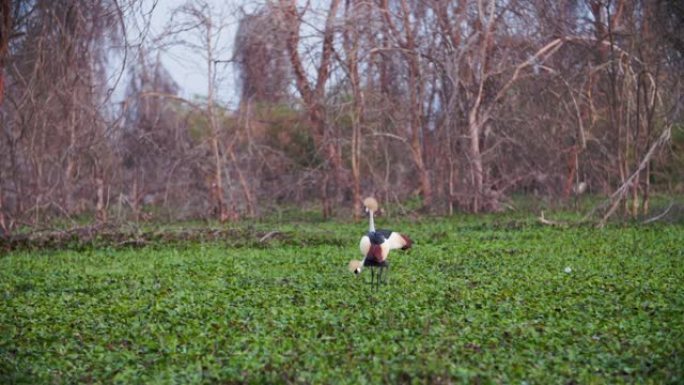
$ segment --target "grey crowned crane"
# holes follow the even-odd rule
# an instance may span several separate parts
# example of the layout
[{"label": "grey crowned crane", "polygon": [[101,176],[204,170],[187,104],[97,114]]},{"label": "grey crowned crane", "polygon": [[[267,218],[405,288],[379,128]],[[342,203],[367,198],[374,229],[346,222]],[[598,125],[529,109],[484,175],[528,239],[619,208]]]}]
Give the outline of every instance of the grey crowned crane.
[{"label": "grey crowned crane", "polygon": [[[390,250],[399,249],[406,250],[412,246],[412,242],[410,238],[397,232],[389,230],[375,229],[374,218],[374,214],[378,209],[378,203],[374,198],[370,197],[364,200],[365,211],[369,216],[369,231],[361,238],[359,246],[363,259],[362,261],[352,260],[349,264],[349,269],[355,274],[360,274],[363,268],[367,266],[371,269],[371,287],[375,281],[376,289],[379,288],[384,270],[389,268],[389,264],[388,257]],[[387,271],[385,281],[387,283]],[[375,272],[377,268],[377,279]]]}]

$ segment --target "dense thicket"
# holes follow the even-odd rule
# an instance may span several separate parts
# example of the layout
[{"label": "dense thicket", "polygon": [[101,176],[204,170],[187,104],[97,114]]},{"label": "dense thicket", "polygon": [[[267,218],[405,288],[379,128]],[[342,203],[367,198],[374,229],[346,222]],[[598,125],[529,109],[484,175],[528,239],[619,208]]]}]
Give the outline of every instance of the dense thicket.
[{"label": "dense thicket", "polygon": [[[317,202],[325,215],[356,212],[362,195],[374,193],[386,201],[403,201],[416,196],[424,210],[435,212],[500,210],[512,193],[521,192],[561,202],[583,191],[607,195],[621,187],[613,205],[633,215],[646,211],[653,189],[672,194],[682,190],[682,81],[684,73],[684,11],[679,1],[569,0],[552,2],[535,0],[374,1],[338,0],[301,6],[289,0],[269,1],[240,15],[231,61],[238,74],[237,110],[228,110],[217,89],[229,86],[216,80],[229,70],[217,52],[216,38],[226,36],[229,17],[216,12],[211,2],[192,1],[177,10],[166,33],[134,51],[125,33],[137,1],[2,0],[0,38],[0,97],[2,132],[0,143],[0,228],[7,232],[19,224],[38,225],[50,218],[97,212],[100,221],[115,215],[154,216],[172,219],[213,216],[225,220],[258,215],[289,203]],[[207,98],[182,100],[172,77],[155,58],[154,44],[168,37],[183,43],[191,32],[200,37],[191,49],[206,61]],[[123,58],[128,69],[126,99],[120,105],[111,102],[111,61]]]}]

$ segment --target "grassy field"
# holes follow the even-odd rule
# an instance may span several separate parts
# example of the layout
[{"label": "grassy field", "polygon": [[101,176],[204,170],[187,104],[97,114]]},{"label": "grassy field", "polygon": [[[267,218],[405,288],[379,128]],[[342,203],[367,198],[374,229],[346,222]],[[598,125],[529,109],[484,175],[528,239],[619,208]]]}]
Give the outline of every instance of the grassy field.
[{"label": "grassy field", "polygon": [[368,289],[368,271],[358,278],[345,271],[348,260],[358,257],[357,242],[367,225],[346,223],[252,224],[263,232],[274,229],[281,233],[264,243],[228,239],[209,242],[162,242],[141,248],[87,248],[76,251],[17,251],[0,257],[0,383],[320,383],[349,384],[404,383],[549,384],[684,383],[684,226],[676,224],[610,226],[600,230],[588,227],[554,228],[503,215],[403,222],[381,217],[379,227],[397,227],[415,239],[413,250],[393,253],[390,283],[375,293]]}]

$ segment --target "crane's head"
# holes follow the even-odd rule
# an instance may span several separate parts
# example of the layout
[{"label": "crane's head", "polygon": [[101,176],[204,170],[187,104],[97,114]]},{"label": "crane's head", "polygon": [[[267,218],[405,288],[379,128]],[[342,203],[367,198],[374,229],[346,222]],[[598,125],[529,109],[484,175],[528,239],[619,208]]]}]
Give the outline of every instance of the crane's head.
[{"label": "crane's head", "polygon": [[378,211],[378,203],[376,199],[372,197],[366,197],[363,202],[365,209],[366,213],[374,212]]},{"label": "crane's head", "polygon": [[349,263],[348,267],[349,271],[357,275],[360,274],[363,265],[362,261],[356,260],[351,260]]}]

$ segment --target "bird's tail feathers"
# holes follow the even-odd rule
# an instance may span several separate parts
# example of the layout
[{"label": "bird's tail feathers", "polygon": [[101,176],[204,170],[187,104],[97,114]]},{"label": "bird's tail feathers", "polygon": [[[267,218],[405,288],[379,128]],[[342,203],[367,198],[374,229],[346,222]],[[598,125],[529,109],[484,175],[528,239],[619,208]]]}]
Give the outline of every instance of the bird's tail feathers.
[{"label": "bird's tail feathers", "polygon": [[392,232],[390,236],[387,240],[390,249],[399,249],[406,250],[412,247],[413,241],[409,237],[404,235],[397,232]]},{"label": "bird's tail feathers", "polygon": [[403,238],[404,244],[401,248],[403,250],[411,249],[413,242],[409,237],[402,234],[398,234]]}]

